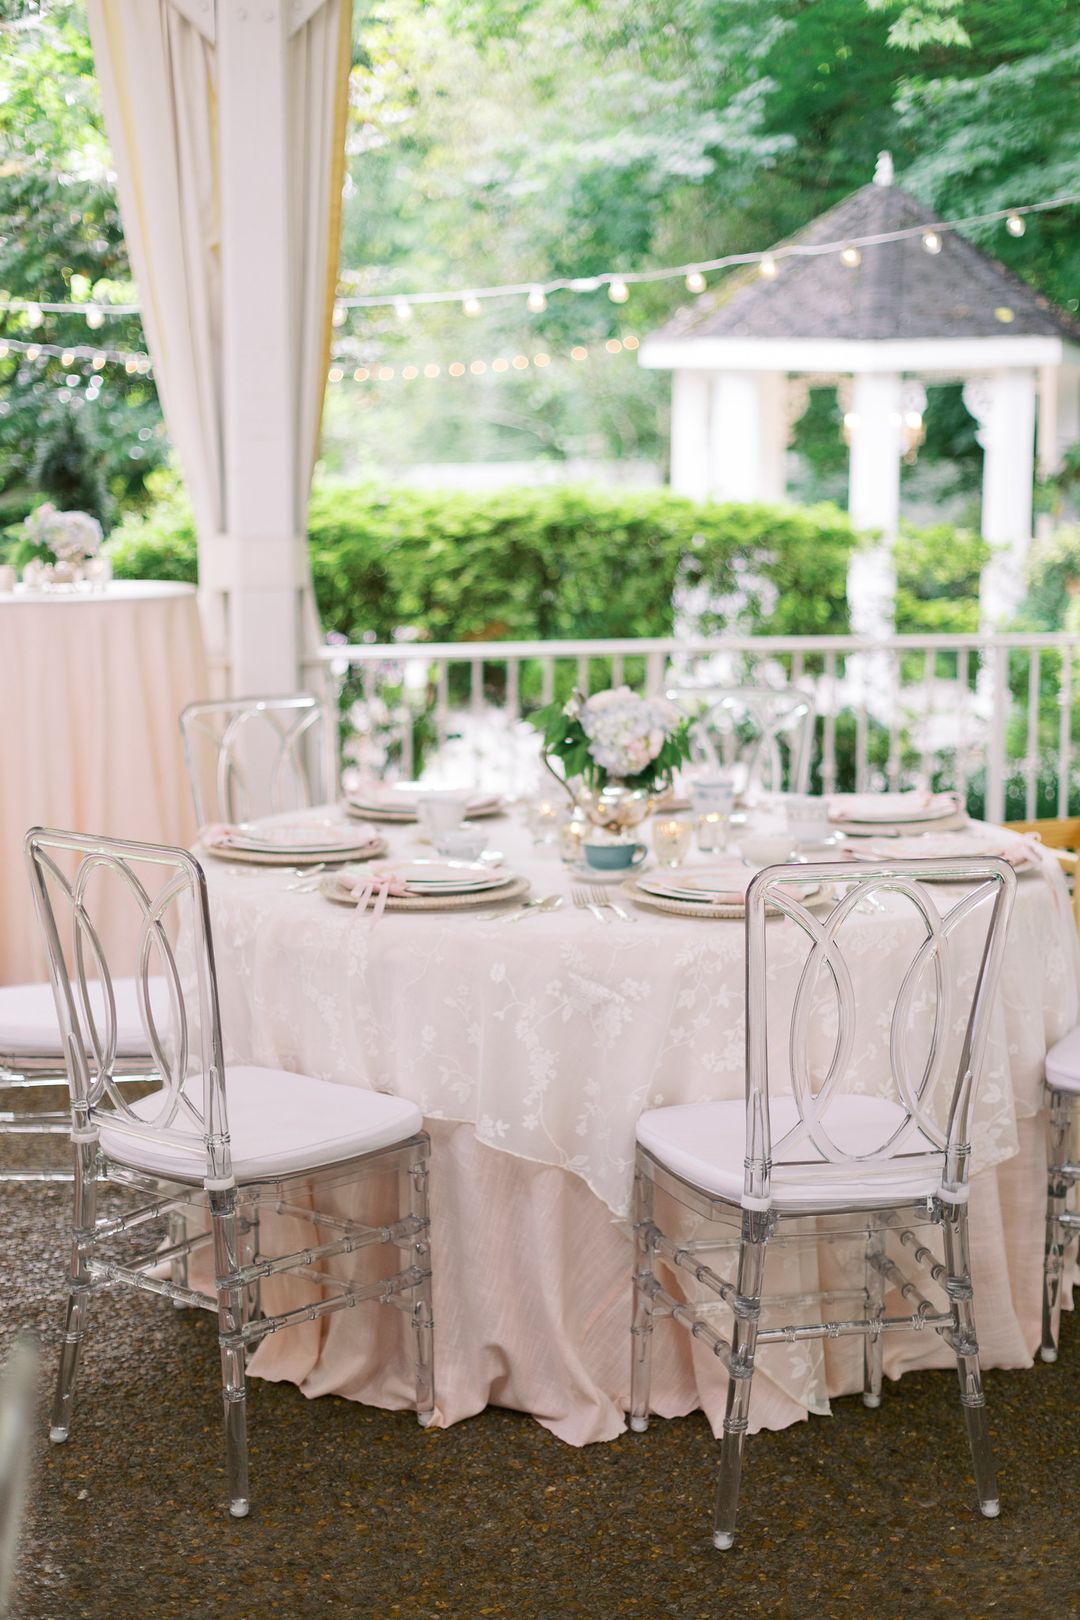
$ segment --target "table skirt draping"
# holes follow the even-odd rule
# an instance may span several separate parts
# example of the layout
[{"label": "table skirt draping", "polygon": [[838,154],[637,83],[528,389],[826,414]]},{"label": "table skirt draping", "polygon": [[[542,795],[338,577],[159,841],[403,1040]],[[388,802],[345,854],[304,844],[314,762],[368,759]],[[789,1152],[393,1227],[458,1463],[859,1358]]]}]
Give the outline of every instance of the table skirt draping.
[{"label": "table skirt draping", "polygon": [[[179,739],[178,716],[183,705],[207,694],[207,676],[195,593],[190,587],[133,582],[117,585],[101,595],[0,598],[0,690],[5,696],[0,814],[0,984],[42,979],[47,971],[21,852],[26,829],[38,825],[181,845],[190,843],[195,827]],[[122,943],[109,934],[118,917],[102,921],[106,950]]]},{"label": "table skirt draping", "polygon": [[[297,1071],[406,1096],[418,1104],[431,1130],[438,1411],[448,1424],[494,1403],[524,1410],[574,1444],[619,1434],[628,1394],[631,1251],[628,1224],[636,1120],[644,1108],[743,1094],[743,925],[641,914],[637,926],[604,925],[573,907],[515,924],[450,915],[387,915],[375,925],[278,876],[207,862],[226,1059]],[[1019,884],[974,1119],[973,1250],[981,1337],[987,1366],[1018,1367],[1029,1363],[1039,1335],[1045,1176],[1044,1056],[1077,1019],[1077,942],[1061,872],[1050,857]],[[373,1404],[401,1408],[413,1402],[408,1343],[399,1311],[357,1309],[264,1341],[252,1362],[255,1374],[294,1380],[310,1395],[334,1392]],[[861,1345],[852,1339],[771,1346],[762,1352],[751,1425],[781,1428],[860,1386]],[[872,1085],[888,1075],[888,972],[914,948],[910,922],[893,907],[853,915],[849,957],[864,1015],[860,1062]],[[709,1351],[670,1323],[657,1328],[653,1406],[662,1415],[704,1408],[715,1428],[721,1422],[726,1375]],[[798,1251],[773,1250],[770,1291],[791,1294],[838,1287],[837,1258],[813,1243]],[[543,895],[571,881],[550,852],[533,851],[523,830],[506,821],[497,828],[498,845]],[[885,1370],[949,1365],[952,1353],[935,1333],[888,1335]],[[311,1240],[302,1229],[277,1234],[268,1223],[262,1248],[299,1248]],[[369,1194],[351,1191],[341,1212],[382,1220]],[[270,1309],[287,1309],[289,1283],[267,1288]],[[394,830],[395,854],[409,851],[414,834]],[[791,972],[776,981],[790,1003]],[[778,931],[777,950],[788,951],[792,938]]]},{"label": "table skirt draping", "polygon": [[[625,1430],[629,1390],[632,1245],[627,1230],[575,1174],[493,1150],[477,1140],[471,1126],[435,1120],[427,1123],[433,1139],[431,1168],[437,1421],[445,1425],[476,1415],[490,1403],[530,1413],[562,1440],[578,1445],[612,1439]],[[974,1178],[971,1197],[972,1258],[979,1336],[984,1368],[1029,1367],[1039,1339],[1044,1208],[1045,1118],[1023,1119],[1017,1155]],[[394,1309],[366,1306],[268,1337],[260,1346],[249,1369],[256,1377],[295,1382],[307,1396],[335,1394],[389,1410],[414,1405],[409,1321]],[[782,1428],[861,1388],[861,1342],[846,1339],[814,1345],[768,1346],[759,1352],[750,1416],[751,1431]],[[727,1376],[715,1356],[678,1326],[660,1321],[655,1329],[652,1410],[666,1418],[703,1408],[716,1435],[722,1426]],[[889,1379],[916,1368],[952,1368],[955,1358],[938,1335],[928,1331],[887,1335],[883,1363]],[[384,1208],[378,1188],[352,1192],[337,1207],[364,1218],[380,1218]],[[310,1242],[307,1228],[263,1217],[263,1244]],[[305,1299],[301,1284],[265,1284],[268,1307],[282,1310]],[[658,1262],[658,1274],[680,1295],[683,1283]]]}]

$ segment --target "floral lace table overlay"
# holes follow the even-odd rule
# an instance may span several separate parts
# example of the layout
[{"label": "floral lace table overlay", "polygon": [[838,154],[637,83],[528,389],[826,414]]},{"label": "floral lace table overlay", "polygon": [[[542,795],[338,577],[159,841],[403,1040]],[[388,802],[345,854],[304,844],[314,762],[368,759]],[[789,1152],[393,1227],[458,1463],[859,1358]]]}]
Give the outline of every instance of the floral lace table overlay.
[{"label": "floral lace table overlay", "polygon": [[[230,1061],[280,1067],[408,1096],[430,1117],[472,1122],[478,1139],[496,1149],[569,1170],[581,1177],[618,1217],[628,1213],[636,1120],[643,1109],[673,1103],[743,1095],[743,923],[680,918],[638,911],[638,924],[604,923],[570,904],[571,878],[551,849],[534,850],[523,827],[510,818],[494,825],[509,866],[530,878],[534,895],[565,894],[562,909],[512,923],[459,913],[386,916],[374,927],[315,894],[289,887],[291,876],[208,869],[226,1054]],[[1058,867],[1051,861],[1021,880],[976,1113],[975,1162],[985,1168],[1016,1153],[1018,1121],[1040,1108],[1043,1054],[1077,1019],[1077,952],[1068,900]],[[908,960],[914,936],[911,918],[875,912],[857,918],[847,943],[860,1006],[859,1072],[875,1090],[887,1050],[891,963]],[[801,960],[798,936],[792,928],[773,961],[770,994],[777,999],[777,1073],[783,1073],[786,1016]],[[390,829],[392,854],[417,854],[416,831]]]}]

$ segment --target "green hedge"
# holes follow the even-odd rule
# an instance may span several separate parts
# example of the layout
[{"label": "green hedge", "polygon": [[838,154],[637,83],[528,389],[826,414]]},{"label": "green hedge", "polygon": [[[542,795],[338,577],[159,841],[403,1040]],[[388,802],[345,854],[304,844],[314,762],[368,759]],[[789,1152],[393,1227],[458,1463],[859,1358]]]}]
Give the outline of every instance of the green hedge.
[{"label": "green hedge", "polygon": [[[846,517],[835,507],[794,508],[747,505],[697,505],[664,491],[625,493],[584,488],[512,489],[480,495],[327,484],[314,490],[308,517],[315,588],[324,628],[354,639],[388,640],[403,627],[435,641],[660,636],[673,633],[676,588],[704,585],[715,606],[703,618],[701,628],[710,631],[730,625],[766,634],[844,633],[848,624],[845,585],[850,552],[858,541]],[[168,492],[146,516],[130,519],[115,531],[109,546],[117,577],[195,579],[195,540],[190,512],[177,494]]]}]

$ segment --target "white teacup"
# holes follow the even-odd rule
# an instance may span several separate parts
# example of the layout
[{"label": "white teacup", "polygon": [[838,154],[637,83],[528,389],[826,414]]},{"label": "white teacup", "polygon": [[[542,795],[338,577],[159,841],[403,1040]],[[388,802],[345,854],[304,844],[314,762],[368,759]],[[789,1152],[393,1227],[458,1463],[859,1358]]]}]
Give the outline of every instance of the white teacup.
[{"label": "white teacup", "polygon": [[790,831],[774,829],[769,831],[746,832],[740,840],[740,853],[745,862],[756,867],[784,864],[791,858],[793,839]]},{"label": "white teacup", "polygon": [[417,816],[421,826],[433,840],[444,834],[460,827],[468,813],[469,797],[467,793],[451,790],[426,792],[418,797],[416,802]]},{"label": "white teacup", "polygon": [[825,843],[830,837],[832,830],[828,817],[827,802],[822,796],[790,794],[783,798],[788,830],[795,844],[818,845]]},{"label": "white teacup", "polygon": [[477,861],[482,856],[487,844],[487,836],[483,828],[469,822],[465,822],[458,826],[435,835],[434,842],[437,852],[447,858],[466,861]]}]

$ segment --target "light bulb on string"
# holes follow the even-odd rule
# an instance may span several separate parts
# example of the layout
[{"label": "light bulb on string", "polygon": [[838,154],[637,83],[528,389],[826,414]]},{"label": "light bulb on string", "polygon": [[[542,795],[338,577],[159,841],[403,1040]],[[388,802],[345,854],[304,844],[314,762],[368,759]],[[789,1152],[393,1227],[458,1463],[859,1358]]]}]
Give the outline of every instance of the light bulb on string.
[{"label": "light bulb on string", "polygon": [[1022,237],[1026,230],[1026,223],[1022,216],[1015,212],[1010,212],[1006,219],[1006,228],[1010,235],[1016,238]]},{"label": "light bulb on string", "polygon": [[772,254],[766,253],[759,262],[759,275],[766,280],[775,280],[779,273],[779,265],[776,259]]},{"label": "light bulb on string", "polygon": [[104,367],[108,358],[103,352],[99,352],[94,355],[91,363],[94,371],[101,371]]},{"label": "light bulb on string", "polygon": [[685,280],[686,290],[693,294],[701,294],[707,289],[707,281],[705,276],[699,269],[687,273]]},{"label": "light bulb on string", "polygon": [[41,354],[41,346],[36,344],[30,344],[25,351],[26,359],[32,362],[37,360]]},{"label": "light bulb on string", "polygon": [[463,299],[462,306],[463,313],[470,318],[478,316],[481,312],[481,305],[480,301],[473,293]]},{"label": "light bulb on string", "polygon": [[530,289],[526,302],[528,310],[533,313],[541,313],[547,308],[547,298],[542,286],[535,286]]},{"label": "light bulb on string", "polygon": [[87,326],[92,329],[98,329],[103,325],[105,317],[101,309],[95,305],[89,305],[86,310],[85,318]]},{"label": "light bulb on string", "polygon": [[347,317],[347,310],[342,304],[335,304],[332,319],[332,323],[335,328],[339,328],[345,324]]},{"label": "light bulb on string", "polygon": [[570,351],[571,357],[574,361],[581,362],[587,359],[588,355],[588,351],[586,347],[582,345],[576,345]]},{"label": "light bulb on string", "polygon": [[33,329],[40,327],[43,322],[44,317],[41,308],[35,303],[29,303],[24,312],[27,326]]},{"label": "light bulb on string", "polygon": [[853,244],[848,244],[842,250],[840,256],[842,263],[848,268],[853,268],[858,267],[861,262],[861,253],[858,247]]},{"label": "light bulb on string", "polygon": [[393,308],[398,319],[403,322],[411,321],[413,312],[411,303],[405,297],[399,297],[394,300]]},{"label": "light bulb on string", "polygon": [[69,370],[74,362],[75,356],[73,351],[67,350],[61,354],[61,363],[64,370]]},{"label": "light bulb on string", "polygon": [[940,253],[942,248],[942,237],[937,231],[929,230],[922,235],[922,246],[929,255],[936,255]]},{"label": "light bulb on string", "polygon": [[618,278],[610,282],[608,292],[609,299],[614,303],[619,304],[626,303],[629,297],[629,289],[624,280]]}]

